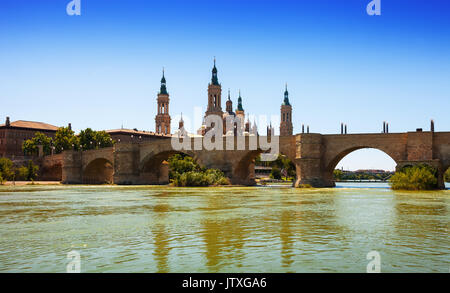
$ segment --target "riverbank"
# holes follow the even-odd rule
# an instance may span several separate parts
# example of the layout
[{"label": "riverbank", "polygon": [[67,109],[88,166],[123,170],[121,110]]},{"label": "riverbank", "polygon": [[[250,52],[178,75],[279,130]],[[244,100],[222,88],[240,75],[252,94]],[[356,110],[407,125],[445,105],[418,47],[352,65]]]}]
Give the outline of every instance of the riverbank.
[{"label": "riverbank", "polygon": [[3,184],[3,185],[10,186],[15,186],[34,185],[59,185],[62,183],[59,181],[32,181],[34,182],[28,181],[8,181]]}]

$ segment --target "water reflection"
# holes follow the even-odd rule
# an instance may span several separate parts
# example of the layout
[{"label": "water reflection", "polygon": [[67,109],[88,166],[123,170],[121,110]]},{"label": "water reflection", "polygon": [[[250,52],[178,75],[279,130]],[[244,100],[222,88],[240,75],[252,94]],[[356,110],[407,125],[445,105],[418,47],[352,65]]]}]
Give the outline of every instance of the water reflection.
[{"label": "water reflection", "polygon": [[203,211],[205,220],[202,221],[202,229],[201,234],[205,245],[204,252],[206,260],[206,265],[211,272],[219,272],[231,259],[237,267],[242,266],[242,261],[244,254],[242,250],[244,245],[247,231],[247,219],[240,217],[239,212],[233,209],[239,209],[228,198],[221,195],[210,196],[205,199],[204,211]]},{"label": "water reflection", "polygon": [[293,250],[294,241],[295,241],[293,229],[293,224],[297,220],[301,220],[296,217],[297,212],[293,211],[285,211],[281,213],[281,220],[280,218],[281,227],[280,232],[281,248],[282,266],[286,268],[290,267],[294,260],[292,259],[294,255]]},{"label": "water reflection", "polygon": [[167,219],[168,214],[167,214],[170,210],[170,205],[166,202],[164,198],[169,194],[166,193],[160,193],[153,208],[153,220],[155,224],[152,224],[150,228],[154,246],[153,253],[156,263],[156,272],[162,273],[169,272],[169,262],[168,260],[171,249],[169,232],[166,224],[164,223]]},{"label": "water reflection", "polygon": [[83,272],[113,271],[118,272],[364,272],[367,264],[366,256],[369,251],[376,250],[382,255],[382,272],[448,272],[450,248],[448,236],[450,190],[425,193],[405,193],[376,188],[305,189],[281,188],[203,188],[65,186],[40,188],[28,193],[32,187],[20,188],[0,187],[0,219],[2,226],[0,233],[0,270],[4,272],[60,272],[65,270],[67,249],[82,244]]}]

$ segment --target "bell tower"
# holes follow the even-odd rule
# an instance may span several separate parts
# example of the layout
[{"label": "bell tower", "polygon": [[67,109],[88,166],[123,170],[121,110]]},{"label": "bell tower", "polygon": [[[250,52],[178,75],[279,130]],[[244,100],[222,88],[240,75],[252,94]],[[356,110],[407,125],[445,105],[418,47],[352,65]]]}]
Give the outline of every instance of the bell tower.
[{"label": "bell tower", "polygon": [[288,92],[287,88],[287,84],[286,83],[286,88],[284,94],[284,100],[281,106],[281,115],[280,132],[280,136],[288,136],[293,134],[292,117],[292,107],[289,102]]},{"label": "bell tower", "polygon": [[216,63],[215,57],[214,60],[214,65],[212,71],[212,76],[211,81],[208,86],[208,104],[207,109],[205,113],[205,116],[212,115],[212,114],[219,115],[221,118],[223,114],[221,106],[221,86],[218,81]]},{"label": "bell tower", "polygon": [[161,84],[160,91],[157,96],[157,114],[155,118],[155,122],[156,126],[155,132],[159,134],[164,134],[166,135],[171,133],[170,126],[171,122],[171,118],[169,114],[169,95],[167,91],[166,84],[166,80],[164,74],[164,68],[163,71],[163,75],[161,80]]}]

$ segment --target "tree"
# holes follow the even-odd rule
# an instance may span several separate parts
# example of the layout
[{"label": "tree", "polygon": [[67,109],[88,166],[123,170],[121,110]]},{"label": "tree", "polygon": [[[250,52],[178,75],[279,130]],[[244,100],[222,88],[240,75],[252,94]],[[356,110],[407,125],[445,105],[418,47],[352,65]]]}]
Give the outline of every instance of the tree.
[{"label": "tree", "polygon": [[105,131],[95,131],[90,128],[81,131],[79,135],[75,135],[74,131],[67,127],[62,127],[57,130],[53,139],[40,132],[36,132],[35,136],[31,139],[24,141],[22,148],[25,154],[30,155],[38,155],[38,146],[43,144],[43,150],[45,155],[51,154],[51,148],[55,147],[55,153],[60,153],[65,150],[70,150],[74,149],[78,151],[81,147],[84,150],[95,149],[112,146],[114,142],[109,134]]},{"label": "tree", "polygon": [[53,144],[55,148],[55,153],[60,153],[64,150],[78,149],[79,147],[79,140],[77,136],[75,136],[75,134],[73,130],[72,130],[68,127],[62,127],[57,130],[57,131],[53,140]]},{"label": "tree", "polygon": [[335,169],[333,172],[334,179],[337,181],[341,181],[343,179],[343,175],[344,175],[343,171],[338,169]]},{"label": "tree", "polygon": [[109,134],[105,131],[95,131],[90,128],[81,131],[79,135],[79,144],[83,150],[97,149],[98,148],[108,147],[113,146],[114,142]]},{"label": "tree", "polygon": [[1,176],[3,180],[13,180],[15,175],[13,163],[10,159],[1,157],[3,158],[0,158],[0,176]]},{"label": "tree", "polygon": [[33,164],[32,160],[29,160],[27,166],[27,178],[26,176],[27,181],[31,181],[36,179],[38,176],[38,172],[39,168],[38,166]]},{"label": "tree", "polygon": [[96,131],[95,134],[95,140],[97,144],[98,148],[110,147],[113,146],[114,142],[109,134],[105,131]]},{"label": "tree", "polygon": [[95,131],[94,131],[90,128],[86,128],[88,129],[82,130],[80,132],[79,137],[79,141],[80,147],[84,150],[94,149],[95,147]]},{"label": "tree", "polygon": [[36,132],[34,137],[30,139],[23,142],[22,148],[23,150],[26,155],[37,155],[39,150],[37,146],[42,145],[44,154],[47,155],[51,153],[51,149],[52,139],[44,134],[40,132]]}]

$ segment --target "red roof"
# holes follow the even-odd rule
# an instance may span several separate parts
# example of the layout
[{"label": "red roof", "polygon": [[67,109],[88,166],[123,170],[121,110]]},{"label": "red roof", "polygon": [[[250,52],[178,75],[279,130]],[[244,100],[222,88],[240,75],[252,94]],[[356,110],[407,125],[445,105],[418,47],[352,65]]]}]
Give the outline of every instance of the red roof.
[{"label": "red roof", "polygon": [[[56,131],[60,128],[59,127],[45,123],[41,122],[19,120],[10,123],[10,127],[34,129],[52,131]],[[6,125],[1,123],[0,127],[5,127]]]}]

